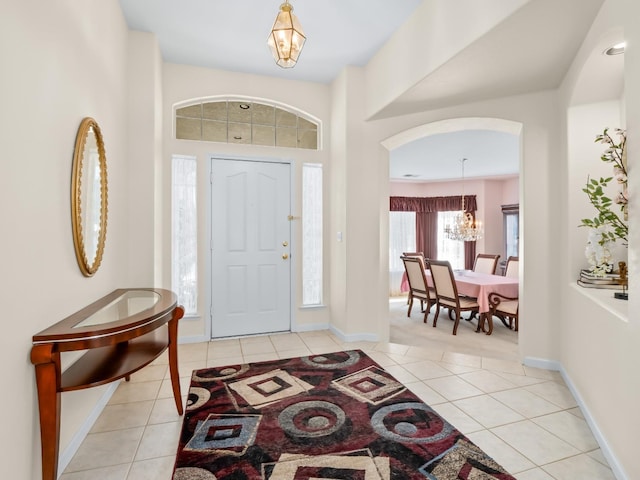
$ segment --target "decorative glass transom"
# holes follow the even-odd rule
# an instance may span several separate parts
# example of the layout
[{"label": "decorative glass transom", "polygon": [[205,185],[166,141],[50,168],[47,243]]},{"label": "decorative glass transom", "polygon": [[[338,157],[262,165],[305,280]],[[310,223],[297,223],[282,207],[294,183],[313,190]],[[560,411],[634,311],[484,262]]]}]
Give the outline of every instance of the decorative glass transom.
[{"label": "decorative glass transom", "polygon": [[318,150],[318,125],[296,114],[276,106],[248,101],[216,101],[214,102],[202,102],[182,107],[176,109],[176,138],[180,139],[242,144],[310,149]]}]

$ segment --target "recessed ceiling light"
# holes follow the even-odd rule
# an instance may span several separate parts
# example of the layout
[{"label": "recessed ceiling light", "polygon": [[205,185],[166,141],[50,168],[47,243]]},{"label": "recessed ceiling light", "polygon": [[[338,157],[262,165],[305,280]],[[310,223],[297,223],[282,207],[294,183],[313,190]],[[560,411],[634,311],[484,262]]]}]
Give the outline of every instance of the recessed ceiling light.
[{"label": "recessed ceiling light", "polygon": [[415,174],[404,174],[403,177],[408,178],[416,178],[420,176],[421,175]]},{"label": "recessed ceiling light", "polygon": [[603,52],[607,55],[616,55],[623,54],[625,49],[626,43],[627,42],[622,42],[612,46],[607,49]]},{"label": "recessed ceiling light", "polygon": [[233,137],[235,140],[241,140],[242,138],[242,136],[237,136],[237,135]]},{"label": "recessed ceiling light", "polygon": [[242,110],[246,110],[250,108],[250,105],[248,104],[241,103],[240,105],[239,103],[239,108],[244,109]]}]

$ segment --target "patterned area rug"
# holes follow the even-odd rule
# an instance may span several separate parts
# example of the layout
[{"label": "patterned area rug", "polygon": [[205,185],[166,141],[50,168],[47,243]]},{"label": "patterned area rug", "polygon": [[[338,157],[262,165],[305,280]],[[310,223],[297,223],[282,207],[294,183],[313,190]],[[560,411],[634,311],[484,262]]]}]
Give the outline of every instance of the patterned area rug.
[{"label": "patterned area rug", "polygon": [[173,480],[241,480],[248,479],[293,480],[388,480],[395,479],[466,480],[511,480],[515,478],[359,349],[305,357],[198,370],[193,372],[175,466]]}]

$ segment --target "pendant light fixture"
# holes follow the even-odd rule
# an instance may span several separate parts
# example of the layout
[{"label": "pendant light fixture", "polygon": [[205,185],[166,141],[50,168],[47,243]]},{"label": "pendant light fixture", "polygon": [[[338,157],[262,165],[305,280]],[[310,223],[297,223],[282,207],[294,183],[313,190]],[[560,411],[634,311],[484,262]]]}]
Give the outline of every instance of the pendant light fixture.
[{"label": "pendant light fixture", "polygon": [[270,33],[267,43],[270,48],[276,64],[283,68],[290,68],[294,67],[298,60],[301,51],[304,45],[306,38],[297,17],[293,13],[293,6],[286,0],[280,6],[280,10],[276,18]]},{"label": "pendant light fixture", "polygon": [[464,184],[464,163],[468,160],[464,157],[461,161],[462,167],[462,188],[461,209],[456,216],[453,224],[445,226],[445,234],[447,239],[461,241],[475,241],[482,238],[483,232],[480,222],[475,221],[471,213],[466,211],[465,205]]}]

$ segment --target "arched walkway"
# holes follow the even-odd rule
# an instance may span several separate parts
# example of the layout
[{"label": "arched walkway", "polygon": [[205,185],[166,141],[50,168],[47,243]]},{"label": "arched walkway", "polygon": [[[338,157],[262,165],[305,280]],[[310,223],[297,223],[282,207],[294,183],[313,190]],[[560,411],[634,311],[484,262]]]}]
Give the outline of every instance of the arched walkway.
[{"label": "arched walkway", "polygon": [[[407,144],[429,136],[468,130],[488,130],[512,134],[517,136],[520,144],[519,155],[519,171],[522,172],[522,135],[523,123],[498,118],[482,117],[466,117],[464,118],[454,118],[437,121],[417,126],[398,133],[388,138],[381,142],[382,146],[388,150],[390,158],[393,150]],[[520,212],[522,216],[525,206],[522,201],[522,190],[523,180],[520,176],[519,183],[519,195]],[[389,319],[395,314],[397,315],[397,306],[395,313],[391,307],[390,309]],[[520,229],[522,229],[522,222],[520,222]],[[522,245],[518,248],[522,252]],[[522,232],[520,232],[520,238],[522,238]],[[388,324],[390,329],[391,323]]]}]

